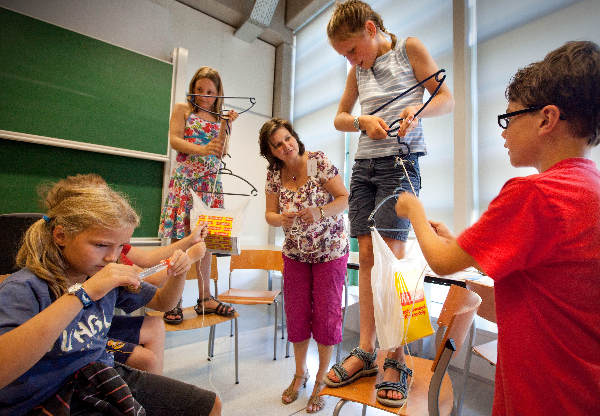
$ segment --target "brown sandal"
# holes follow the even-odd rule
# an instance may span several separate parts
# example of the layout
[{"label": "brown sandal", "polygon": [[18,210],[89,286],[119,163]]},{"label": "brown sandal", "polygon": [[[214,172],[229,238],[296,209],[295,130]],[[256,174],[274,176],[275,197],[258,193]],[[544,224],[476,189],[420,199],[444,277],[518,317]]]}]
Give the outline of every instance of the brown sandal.
[{"label": "brown sandal", "polygon": [[[294,374],[291,384],[286,388],[282,394],[282,399],[282,403],[287,405],[293,403],[298,397],[298,391],[293,390],[295,383],[297,379],[303,379],[303,382],[301,386],[305,388],[309,375],[308,370],[302,375]],[[291,399],[288,403],[283,398],[285,395]]]},{"label": "brown sandal", "polygon": [[[208,314],[215,314],[221,316],[230,316],[235,313],[235,309],[228,305],[219,301],[214,296],[209,296],[205,298],[197,300],[197,303],[194,307],[195,312],[199,315]],[[217,302],[217,306],[214,308],[208,308],[203,306],[203,303],[210,300],[213,300]]]},{"label": "brown sandal", "polygon": [[[175,325],[179,324],[183,322],[183,312],[181,306],[181,298],[176,307],[171,310],[164,313],[163,318],[163,319],[166,323]],[[174,318],[170,318],[171,315]]]},{"label": "brown sandal", "polygon": [[[325,404],[323,397],[319,394],[322,389],[321,386],[325,385],[325,381],[316,381],[314,386],[313,393],[310,397],[307,403],[306,412],[309,413],[316,413],[322,410]],[[309,411],[307,406],[316,406],[318,409]],[[315,394],[314,390],[318,390]]]}]

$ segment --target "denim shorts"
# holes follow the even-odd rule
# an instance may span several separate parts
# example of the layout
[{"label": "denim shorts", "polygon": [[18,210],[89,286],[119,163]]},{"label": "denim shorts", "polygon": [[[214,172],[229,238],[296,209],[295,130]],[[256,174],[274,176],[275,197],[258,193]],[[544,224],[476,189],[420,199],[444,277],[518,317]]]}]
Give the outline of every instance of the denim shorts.
[{"label": "denim shorts", "polygon": [[361,235],[370,234],[370,227],[375,226],[382,236],[406,242],[410,223],[407,218],[398,218],[395,212],[395,206],[396,198],[390,198],[378,209],[372,221],[367,220],[371,213],[383,199],[392,194],[399,187],[405,191],[412,192],[411,183],[418,197],[421,186],[421,179],[418,159],[424,153],[417,153],[401,156],[410,181],[408,181],[402,165],[396,161],[397,156],[389,156],[371,159],[357,159],[353,167],[350,186],[349,207],[349,216],[351,237],[356,237]]}]

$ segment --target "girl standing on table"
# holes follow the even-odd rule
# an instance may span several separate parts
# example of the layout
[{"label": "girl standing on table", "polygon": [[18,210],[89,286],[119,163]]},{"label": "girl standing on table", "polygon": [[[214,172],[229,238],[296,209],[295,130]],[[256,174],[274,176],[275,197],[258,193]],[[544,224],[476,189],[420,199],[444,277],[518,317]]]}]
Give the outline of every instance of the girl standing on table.
[{"label": "girl standing on table", "polygon": [[[376,373],[375,358],[375,340],[376,336],[371,285],[371,271],[373,264],[373,251],[368,217],[379,202],[400,187],[406,191],[419,193],[420,185],[419,157],[427,154],[420,118],[414,117],[423,104],[423,87],[391,103],[374,115],[368,115],[384,103],[438,71],[438,67],[423,44],[416,38],[399,39],[386,31],[381,18],[368,4],[357,0],[349,0],[336,6],[326,30],[332,47],[352,64],[334,122],[336,129],[351,132],[362,131],[355,157],[350,188],[349,213],[351,236],[358,238],[359,254],[360,343],[342,363],[335,364],[325,381],[333,387],[347,384],[360,377]],[[377,400],[388,406],[401,406],[407,397],[407,384],[412,372],[406,365],[402,347],[388,353],[384,366],[384,383],[378,386]],[[379,209],[374,219],[378,228],[399,230],[379,232],[398,259],[403,257],[409,224],[407,220],[397,218],[394,211],[394,203],[391,199]],[[449,113],[453,107],[453,98],[447,86],[442,85],[438,93],[418,117],[430,117]],[[389,125],[398,118],[402,119],[397,134],[402,143],[395,137],[388,137]],[[433,77],[423,85],[432,94],[438,84]],[[361,105],[361,116],[355,116],[350,113],[358,98]],[[400,154],[408,173],[408,179],[396,156]]]},{"label": "girl standing on table", "polygon": [[[190,211],[192,207],[192,199],[191,192],[196,192],[210,208],[223,208],[223,196],[212,192],[223,192],[220,177],[216,173],[220,167],[221,159],[226,152],[225,143],[232,123],[239,115],[231,109],[226,116],[219,116],[214,114],[222,114],[223,99],[214,96],[223,96],[223,86],[218,72],[210,67],[200,67],[189,84],[189,94],[199,94],[189,96],[188,102],[176,104],[171,117],[169,135],[171,147],[178,151],[169,184],[169,190],[160,219],[159,234],[160,238],[183,239],[190,231]],[[198,274],[199,298],[195,308],[197,314],[210,313],[227,316],[235,312],[233,308],[220,302],[210,295],[210,274],[211,256],[208,252],[196,265]],[[176,325],[184,320],[180,301],[177,307],[164,314],[164,321]]]},{"label": "girl standing on table", "polygon": [[167,310],[177,303],[183,289],[191,261],[183,251],[177,249],[170,258],[167,281],[161,289],[138,279],[140,268],[116,263],[139,221],[138,216],[123,196],[106,186],[74,186],[67,181],[58,182],[48,193],[45,199],[47,214],[28,229],[17,257],[17,263],[22,269],[6,278],[0,285],[0,356],[4,358],[0,370],[0,414],[23,415],[33,410],[42,414],[109,414],[142,413],[145,408],[149,414],[168,416],[190,414],[219,415],[221,406],[220,399],[213,393],[179,381],[141,371],[115,363],[111,354],[106,350],[107,336],[116,306],[128,312],[146,305],[157,310]]},{"label": "girl standing on table", "polygon": [[289,121],[273,118],[262,126],[259,137],[260,152],[269,162],[266,186],[266,221],[273,227],[283,226],[285,241],[282,249],[284,264],[283,291],[289,341],[293,343],[296,366],[296,371],[290,386],[282,393],[282,403],[289,404],[296,400],[301,386],[305,386],[309,376],[306,364],[307,349],[311,334],[318,344],[319,366],[313,391],[308,402],[306,410],[311,413],[321,410],[324,404],[323,399],[318,395],[324,385],[323,378],[327,370],[334,345],[342,341],[342,328],[341,297],[345,277],[349,246],[342,213],[347,208],[348,194],[337,169],[322,152],[308,152]]}]

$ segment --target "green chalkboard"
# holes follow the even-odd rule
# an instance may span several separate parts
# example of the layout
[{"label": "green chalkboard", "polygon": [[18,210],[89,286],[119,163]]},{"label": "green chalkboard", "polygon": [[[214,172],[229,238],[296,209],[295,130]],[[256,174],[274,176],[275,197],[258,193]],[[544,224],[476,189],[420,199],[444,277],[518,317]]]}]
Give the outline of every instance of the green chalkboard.
[{"label": "green chalkboard", "polygon": [[1,8],[0,9],[0,129],[49,137],[90,143],[166,155],[173,65]]},{"label": "green chalkboard", "polygon": [[111,186],[127,195],[131,203],[141,217],[141,223],[134,233],[134,237],[156,237],[160,213],[161,191],[164,164],[161,162],[96,153],[8,140],[0,140],[0,213],[23,212],[45,212],[40,203],[41,199],[37,192],[39,185],[56,181],[70,175],[81,173],[95,173],[101,175]]}]

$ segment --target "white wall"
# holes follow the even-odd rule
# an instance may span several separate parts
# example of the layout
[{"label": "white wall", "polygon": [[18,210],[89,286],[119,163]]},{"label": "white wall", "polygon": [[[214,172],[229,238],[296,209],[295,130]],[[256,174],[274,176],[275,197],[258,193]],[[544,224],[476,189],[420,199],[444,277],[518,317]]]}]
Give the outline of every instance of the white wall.
[{"label": "white wall", "polygon": [[[252,198],[248,206],[247,215],[253,221],[246,221],[242,244],[266,244],[268,230],[264,217],[264,184],[266,175],[264,159],[259,157],[257,140],[260,127],[271,116],[274,74],[275,48],[259,40],[249,44],[233,36],[234,28],[175,1],[167,0],[44,0],[0,0],[1,6],[133,51],[170,62],[173,49],[179,46],[188,49],[187,84],[198,67],[206,65],[216,68],[221,74],[226,95],[256,97],[256,105],[251,111],[242,115],[233,125],[230,150],[231,159],[226,159],[227,165],[233,172],[248,179],[258,190],[258,196]],[[244,192],[248,190],[247,185],[240,181],[225,182],[225,191]],[[237,101],[225,102],[233,106],[244,105]]]},{"label": "white wall", "polygon": [[[503,184],[512,177],[528,175],[537,172],[532,168],[514,168],[510,164],[501,134],[501,130],[497,123],[497,115],[506,112],[507,103],[504,93],[512,75],[520,68],[534,61],[541,60],[550,51],[571,40],[591,40],[600,44],[600,32],[597,18],[600,14],[600,2],[596,0],[582,1],[490,39],[478,45],[478,87],[479,109],[479,198],[480,212],[484,211],[492,198],[498,194]],[[592,158],[600,166],[600,150],[597,146],[592,153]]]}]

